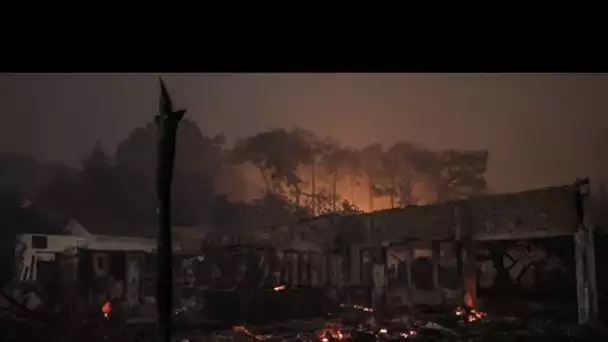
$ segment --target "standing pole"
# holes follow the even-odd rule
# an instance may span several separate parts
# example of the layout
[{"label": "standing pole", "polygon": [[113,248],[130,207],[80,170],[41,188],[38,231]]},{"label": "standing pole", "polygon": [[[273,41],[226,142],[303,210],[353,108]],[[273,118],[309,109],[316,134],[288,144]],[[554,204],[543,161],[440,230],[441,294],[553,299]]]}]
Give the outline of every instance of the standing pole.
[{"label": "standing pole", "polygon": [[171,330],[173,283],[173,262],[171,228],[171,185],[173,173],[177,128],[186,110],[173,111],[171,99],[161,78],[160,80],[161,90],[159,114],[156,118],[156,123],[159,129],[158,146],[157,185],[159,228],[157,240],[157,251],[158,255],[157,270],[157,298],[158,320],[158,342],[171,342]]}]

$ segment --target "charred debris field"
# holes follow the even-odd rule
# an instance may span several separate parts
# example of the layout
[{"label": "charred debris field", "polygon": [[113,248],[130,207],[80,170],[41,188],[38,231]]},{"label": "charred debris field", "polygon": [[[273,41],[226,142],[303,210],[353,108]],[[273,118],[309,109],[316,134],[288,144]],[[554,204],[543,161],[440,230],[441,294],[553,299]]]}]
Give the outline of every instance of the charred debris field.
[{"label": "charred debris field", "polygon": [[[224,290],[207,291],[201,298],[204,303],[176,308],[173,318],[172,340],[178,342],[226,342],[230,341],[249,342],[264,341],[283,342],[393,341],[603,341],[608,335],[599,329],[577,325],[573,318],[529,309],[525,315],[512,308],[513,315],[504,314],[504,310],[481,311],[455,306],[417,308],[413,311],[406,308],[387,310],[378,310],[362,305],[338,303],[325,296],[322,291],[305,287],[288,287],[281,285],[272,288],[253,292]],[[156,320],[153,307],[149,311],[129,312],[113,307],[107,301],[96,314],[63,316],[51,310],[33,312],[15,302],[0,314],[0,330],[3,341],[156,341]],[[481,301],[483,306],[492,306]]]}]

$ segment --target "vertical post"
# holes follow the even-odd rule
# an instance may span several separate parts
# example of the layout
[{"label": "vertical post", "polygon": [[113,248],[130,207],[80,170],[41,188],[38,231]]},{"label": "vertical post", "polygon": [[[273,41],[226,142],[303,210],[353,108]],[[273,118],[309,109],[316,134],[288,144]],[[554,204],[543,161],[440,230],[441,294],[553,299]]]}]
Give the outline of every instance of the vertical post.
[{"label": "vertical post", "polygon": [[441,250],[440,241],[434,241],[436,240],[432,241],[432,260],[433,264],[432,267],[433,285],[433,289],[437,291],[438,290],[440,289],[439,275],[440,267]]},{"label": "vertical post", "polygon": [[336,170],[333,174],[332,185],[332,189],[333,193],[332,198],[332,210],[335,212],[337,208],[336,204],[337,200],[337,192],[336,194],[337,186],[337,172]]},{"label": "vertical post", "polygon": [[584,231],[580,230],[574,235],[575,251],[576,286],[577,292],[578,320],[578,324],[588,324],[590,314],[589,295],[589,290],[586,275],[586,267],[585,263],[586,255],[586,246],[584,236]]},{"label": "vertical post", "polygon": [[374,211],[373,189],[373,182],[372,178],[368,176],[368,199],[369,211],[370,213]]},{"label": "vertical post", "polygon": [[344,285],[345,279],[344,273],[345,267],[344,269],[345,259],[343,254],[339,254],[335,256],[336,264],[336,266],[337,288],[341,290]]},{"label": "vertical post", "polygon": [[319,262],[318,253],[313,251],[309,252],[309,271],[310,283],[311,287],[317,287],[319,282],[318,273],[319,275]]},{"label": "vertical post", "polygon": [[391,184],[390,199],[390,204],[391,208],[395,208],[395,196],[396,192],[395,190],[396,186],[395,181],[396,165],[395,154],[393,153],[392,152],[391,161],[390,180]]},{"label": "vertical post", "polygon": [[292,273],[291,278],[291,285],[296,286],[300,284],[300,266],[300,261],[299,254],[297,251],[293,251],[290,253],[291,269]]},{"label": "vertical post", "polygon": [[273,280],[272,285],[277,285],[282,283],[282,270],[283,272],[282,258],[279,254],[279,251],[274,248],[271,248],[270,252],[272,256],[273,265],[272,263]]},{"label": "vertical post", "polygon": [[592,231],[586,231],[586,234],[588,234],[587,263],[587,269],[590,296],[590,317],[594,320],[598,318],[599,314],[599,295],[597,286],[597,282],[595,252],[595,246],[594,235]]},{"label": "vertical post", "polygon": [[171,342],[171,334],[172,299],[173,283],[173,265],[171,230],[171,187],[173,172],[177,128],[186,110],[173,111],[172,102],[161,78],[160,82],[161,86],[160,112],[156,119],[159,131],[158,148],[157,185],[159,231],[157,239],[158,266],[157,273],[157,297],[158,319],[158,342]]},{"label": "vertical post", "polygon": [[593,223],[590,218],[589,201],[589,197],[590,187],[588,179],[577,180],[576,184],[575,202],[577,214],[579,220],[578,231],[574,236],[575,246],[575,259],[577,286],[578,318],[579,324],[586,324],[597,319],[598,315],[598,295],[596,273],[594,240],[593,233]]},{"label": "vertical post", "polygon": [[[373,287],[372,294],[373,308],[379,309],[383,307],[385,303],[384,299],[385,291],[385,266],[377,261],[379,259],[375,258],[372,268]],[[376,257],[380,253],[376,249]]]},{"label": "vertical post", "polygon": [[[596,262],[594,231],[593,229],[594,223],[591,219],[589,207],[589,193],[585,189],[581,189],[581,194],[583,197],[585,208],[582,227],[585,234],[585,239],[587,244],[586,253],[586,270],[589,287],[589,295],[590,317],[593,320],[597,320],[599,313],[599,294],[597,285]],[[587,181],[587,187],[590,185]]]},{"label": "vertical post", "polygon": [[303,251],[299,253],[299,258],[298,256],[300,266],[300,270],[299,274],[300,280],[299,284],[305,285],[308,286],[310,285],[310,276],[309,272],[310,268],[309,265],[310,261],[308,256],[308,252]]},{"label": "vertical post", "polygon": [[312,206],[313,216],[317,216],[317,209],[316,190],[316,186],[315,169],[315,165],[316,159],[315,161],[315,156],[313,156],[311,166],[311,184],[312,188],[311,197],[311,202]]},{"label": "vertical post", "polygon": [[456,268],[457,273],[456,278],[457,276],[457,282],[458,286],[457,290],[458,296],[458,304],[461,305],[464,303],[464,294],[465,296],[463,284],[464,280],[464,271],[463,252],[464,250],[462,241],[455,241],[455,252],[457,260],[457,270]]},{"label": "vertical post", "polygon": [[408,305],[412,310],[414,306],[414,289],[413,276],[412,267],[415,255],[413,247],[409,244],[406,248],[406,277],[407,275],[406,291],[408,299]]},{"label": "vertical post", "polygon": [[466,292],[464,284],[464,261],[463,226],[463,219],[462,208],[455,207],[455,246],[454,244],[456,254],[457,262],[457,281],[459,285],[458,290],[459,295],[458,298],[458,304],[465,304],[465,298]]},{"label": "vertical post", "polygon": [[578,231],[574,236],[575,244],[575,262],[577,287],[578,321],[579,324],[586,324],[596,319],[598,315],[598,298],[595,269],[595,253],[593,243],[593,238],[590,232],[583,228]]},{"label": "vertical post", "polygon": [[292,276],[293,276],[291,260],[291,255],[288,251],[284,251],[283,258],[283,269],[284,269],[282,282],[286,285],[290,285],[292,282]]},{"label": "vertical post", "polygon": [[382,243],[381,254],[381,260],[383,268],[383,297],[382,297],[384,305],[388,306],[389,302],[389,283],[388,266],[389,268],[388,261],[388,256],[389,248],[390,244],[385,241]]},{"label": "vertical post", "polygon": [[350,259],[350,284],[354,286],[360,285],[361,281],[361,260],[360,249],[358,245],[350,245],[349,255]]}]

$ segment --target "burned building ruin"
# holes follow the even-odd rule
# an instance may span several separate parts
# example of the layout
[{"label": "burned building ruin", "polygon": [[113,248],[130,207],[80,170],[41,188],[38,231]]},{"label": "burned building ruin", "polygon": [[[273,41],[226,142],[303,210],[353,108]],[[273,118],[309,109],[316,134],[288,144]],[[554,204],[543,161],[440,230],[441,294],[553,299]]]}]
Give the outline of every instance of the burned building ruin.
[{"label": "burned building ruin", "polygon": [[[499,241],[533,241],[546,238],[559,238],[571,241],[572,266],[576,281],[573,290],[579,324],[584,324],[598,317],[598,283],[595,263],[594,228],[589,209],[588,182],[580,181],[571,185],[422,206],[412,206],[369,213],[332,214],[301,221],[291,226],[257,229],[246,235],[231,238],[218,233],[207,233],[181,239],[190,243],[187,249],[176,240],[174,274],[176,307],[205,296],[212,291],[270,289],[282,286],[316,288],[322,290],[332,302],[364,305],[370,307],[404,307],[414,311],[418,306],[460,305],[478,308],[478,289],[487,285],[488,272],[493,268],[489,257],[479,260],[487,251],[487,245]],[[155,259],[154,241],[129,238],[97,237],[85,243],[85,237],[61,237],[77,241],[76,246],[67,246],[60,251],[48,244],[46,252],[36,254],[37,261],[44,262],[54,259],[58,261],[61,281],[79,281],[79,296],[73,296],[98,311],[101,303],[108,295],[128,307],[143,305],[154,295],[153,287],[155,274],[152,266]],[[31,281],[39,268],[31,263],[31,270],[18,269],[21,282]],[[117,273],[113,282],[100,282],[101,277]],[[494,273],[490,281],[501,281]],[[96,294],[106,294],[104,298],[95,298]],[[50,237],[51,243],[60,237]],[[54,253],[59,257],[49,258]]]}]

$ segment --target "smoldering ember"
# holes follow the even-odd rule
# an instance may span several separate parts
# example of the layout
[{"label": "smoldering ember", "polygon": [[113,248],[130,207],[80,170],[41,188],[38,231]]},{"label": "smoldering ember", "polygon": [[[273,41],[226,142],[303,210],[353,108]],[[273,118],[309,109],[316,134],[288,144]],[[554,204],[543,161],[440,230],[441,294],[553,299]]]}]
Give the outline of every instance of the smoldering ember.
[{"label": "smoldering ember", "polygon": [[[0,337],[1,341],[157,341],[163,291],[159,291],[159,262],[171,260],[173,280],[163,287],[172,293],[170,340],[195,342],[258,341],[320,342],[409,340],[420,341],[597,341],[608,338],[606,330],[608,278],[599,266],[608,261],[608,240],[597,208],[608,203],[604,188],[587,179],[575,179],[569,184],[496,195],[485,191],[486,151],[431,151],[414,144],[400,143],[385,151],[379,144],[361,150],[344,148],[302,129],[270,131],[239,141],[228,151],[222,137],[204,138],[195,123],[184,119],[178,132],[172,207],[171,242],[172,258],[159,253],[154,194],[155,175],[160,188],[167,174],[154,175],[157,151],[162,151],[165,141],[156,142],[155,123],[136,130],[120,145],[113,161],[99,145],[83,161],[82,171],[53,166],[53,175],[36,191],[16,189],[2,191],[2,290],[0,298]],[[225,177],[244,164],[257,171],[266,195],[245,203],[227,195]],[[218,165],[213,176],[217,182],[206,183],[187,171],[200,165],[184,149],[195,138],[202,154]],[[0,161],[5,165],[24,165],[24,156],[6,155]],[[137,146],[143,153],[127,152]]]}]

